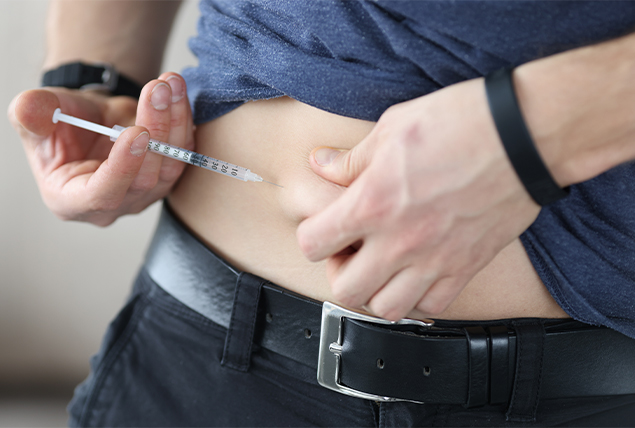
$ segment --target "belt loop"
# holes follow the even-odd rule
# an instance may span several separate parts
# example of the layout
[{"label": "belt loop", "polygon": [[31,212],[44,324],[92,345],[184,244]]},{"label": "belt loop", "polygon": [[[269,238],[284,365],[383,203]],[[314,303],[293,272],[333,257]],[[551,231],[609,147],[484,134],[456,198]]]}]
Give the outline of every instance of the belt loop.
[{"label": "belt loop", "polygon": [[477,326],[473,326],[465,328],[468,345],[469,367],[469,377],[468,396],[466,406],[467,408],[485,405],[488,401],[489,379],[489,361],[487,337],[485,330],[481,327]]},{"label": "belt loop", "polygon": [[506,416],[507,420],[513,422],[535,422],[537,406],[539,402],[540,388],[542,377],[542,370],[545,336],[544,325],[540,319],[531,320],[512,321],[516,336],[516,367],[511,401]]},{"label": "belt loop", "polygon": [[260,293],[264,280],[248,273],[243,272],[239,274],[236,285],[230,323],[228,329],[222,358],[221,365],[240,371],[245,372],[249,371],[252,344],[253,342]]},{"label": "belt loop", "polygon": [[509,368],[509,334],[506,326],[493,326],[488,328],[488,332],[490,337],[490,404],[502,404],[509,402],[509,381],[510,377]]}]

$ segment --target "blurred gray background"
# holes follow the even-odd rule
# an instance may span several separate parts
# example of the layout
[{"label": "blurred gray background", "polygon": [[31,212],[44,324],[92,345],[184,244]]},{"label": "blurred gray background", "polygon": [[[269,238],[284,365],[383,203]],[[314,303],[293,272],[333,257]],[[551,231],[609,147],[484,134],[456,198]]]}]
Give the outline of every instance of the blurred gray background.
[{"label": "blurred gray background", "polygon": [[[65,406],[72,395],[72,389],[88,374],[88,359],[98,349],[102,334],[123,303],[142,259],[158,215],[158,203],[139,215],[125,217],[106,228],[59,220],[48,211],[41,200],[17,134],[9,124],[5,112],[12,98],[20,92],[38,86],[45,47],[44,25],[48,4],[47,0],[0,0],[0,107],[1,152],[0,159],[0,426],[62,426],[66,423]],[[196,64],[196,60],[187,48],[187,39],[195,34],[195,26],[198,16],[197,1],[189,0],[182,5],[173,30],[162,69],[180,71],[186,66]]]}]

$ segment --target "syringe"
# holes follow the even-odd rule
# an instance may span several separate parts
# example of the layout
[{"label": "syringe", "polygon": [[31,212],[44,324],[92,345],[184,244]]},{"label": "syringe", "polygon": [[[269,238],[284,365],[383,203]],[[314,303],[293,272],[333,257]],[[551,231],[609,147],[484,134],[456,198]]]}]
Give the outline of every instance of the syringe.
[{"label": "syringe", "polygon": [[[264,180],[258,175],[243,167],[229,163],[159,141],[154,139],[149,139],[148,150],[155,153],[215,172],[244,181],[261,182],[265,182],[280,187],[284,187],[277,184]],[[56,108],[52,118],[53,124],[59,121],[107,136],[114,142],[126,128],[118,125],[116,125],[111,128],[78,118],[62,113],[60,108]]]}]

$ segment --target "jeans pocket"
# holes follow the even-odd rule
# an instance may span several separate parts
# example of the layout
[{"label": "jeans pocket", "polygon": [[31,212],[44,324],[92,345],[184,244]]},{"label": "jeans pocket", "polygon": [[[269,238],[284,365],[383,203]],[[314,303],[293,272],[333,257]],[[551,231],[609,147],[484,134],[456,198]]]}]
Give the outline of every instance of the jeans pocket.
[{"label": "jeans pocket", "polygon": [[90,371],[88,376],[81,384],[76,387],[73,397],[67,408],[69,416],[69,427],[84,426],[94,399],[98,394],[103,380],[132,335],[148,302],[146,294],[135,294],[124,306],[108,327],[99,350],[90,360]]}]

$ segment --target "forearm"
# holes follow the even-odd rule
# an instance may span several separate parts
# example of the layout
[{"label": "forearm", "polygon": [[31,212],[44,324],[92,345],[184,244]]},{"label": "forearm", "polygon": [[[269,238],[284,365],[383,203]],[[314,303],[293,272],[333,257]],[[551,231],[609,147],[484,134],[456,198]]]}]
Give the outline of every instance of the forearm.
[{"label": "forearm", "polygon": [[635,33],[624,37],[595,45],[574,50],[528,63],[517,68],[514,73],[514,82],[523,114],[538,148],[556,181],[563,186],[588,180],[617,165],[635,159]]},{"label": "forearm", "polygon": [[124,1],[98,0],[52,0],[47,23],[47,53],[43,69],[51,69],[63,63],[81,60],[89,62],[106,62],[112,64],[122,73],[142,84],[157,76],[160,70],[164,49],[174,19],[181,0],[161,1],[142,1],[128,0]]}]

